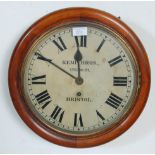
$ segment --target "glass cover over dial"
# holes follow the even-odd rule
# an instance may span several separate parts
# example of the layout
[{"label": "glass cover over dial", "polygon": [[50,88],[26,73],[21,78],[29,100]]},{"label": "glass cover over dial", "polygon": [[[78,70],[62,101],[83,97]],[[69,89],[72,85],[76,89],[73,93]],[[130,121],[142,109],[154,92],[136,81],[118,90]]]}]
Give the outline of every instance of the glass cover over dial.
[{"label": "glass cover over dial", "polygon": [[50,30],[39,38],[36,41],[29,50],[22,67],[22,81],[24,96],[30,108],[36,116],[40,120],[51,128],[60,132],[67,134],[80,135],[91,134],[105,130],[109,128],[122,119],[132,106],[138,86],[138,81],[137,72],[138,68],[135,60],[127,43],[121,39],[119,35],[110,29],[96,24],[85,22],[72,23]]}]

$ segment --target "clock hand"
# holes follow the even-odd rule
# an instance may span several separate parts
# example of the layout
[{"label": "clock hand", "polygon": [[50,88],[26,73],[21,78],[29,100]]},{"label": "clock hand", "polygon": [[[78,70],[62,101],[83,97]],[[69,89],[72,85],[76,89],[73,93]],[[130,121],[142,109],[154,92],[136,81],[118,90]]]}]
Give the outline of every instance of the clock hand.
[{"label": "clock hand", "polygon": [[80,75],[80,62],[82,59],[82,55],[79,49],[79,47],[77,47],[77,50],[74,56],[74,58],[78,65],[78,76],[75,81],[77,81],[75,82],[79,85],[83,83],[83,80]]},{"label": "clock hand", "polygon": [[82,59],[82,55],[79,49],[79,47],[78,47],[76,52],[74,56],[74,58],[78,65],[78,79],[80,76],[80,62]]},{"label": "clock hand", "polygon": [[56,64],[52,62],[52,60],[45,57],[39,53],[35,52],[36,53],[34,54],[39,56],[39,59],[46,61],[54,66],[60,70],[68,75],[74,79],[76,79],[76,77],[63,69]]},{"label": "clock hand", "polygon": [[45,57],[39,53],[37,52],[35,52],[35,55],[38,55],[38,58],[42,60],[46,61],[50,63],[52,62],[52,60]]}]

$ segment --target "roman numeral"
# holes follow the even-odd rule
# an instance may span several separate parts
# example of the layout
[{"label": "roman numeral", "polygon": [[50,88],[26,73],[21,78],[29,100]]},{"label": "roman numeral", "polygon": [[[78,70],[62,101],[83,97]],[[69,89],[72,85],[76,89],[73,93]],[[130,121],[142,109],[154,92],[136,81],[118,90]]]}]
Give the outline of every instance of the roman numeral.
[{"label": "roman numeral", "polygon": [[61,123],[64,115],[64,111],[61,107],[57,106],[56,106],[51,115],[51,119],[52,118],[55,120],[59,121]]},{"label": "roman numeral", "polygon": [[113,77],[113,85],[116,86],[127,86],[127,77]]},{"label": "roman numeral", "polygon": [[44,91],[36,95],[35,96],[35,97],[39,104],[43,104],[42,109],[43,109],[52,101],[50,96],[48,92],[47,91],[47,90]]},{"label": "roman numeral", "polygon": [[121,103],[123,99],[119,97],[113,93],[111,93],[109,97],[106,101],[107,104],[116,109],[118,108]]},{"label": "roman numeral", "polygon": [[61,37],[58,37],[58,41],[54,40],[53,39],[53,43],[58,47],[58,49],[62,51],[67,49],[67,48],[63,41]]},{"label": "roman numeral", "polygon": [[96,51],[99,52],[103,45],[105,41],[104,39],[103,39]]},{"label": "roman numeral", "polygon": [[80,37],[76,36],[75,35],[76,46],[79,47],[86,47],[87,45],[87,36],[78,36]]},{"label": "roman numeral", "polygon": [[46,84],[46,75],[40,75],[42,76],[37,76],[32,78],[32,84]]},{"label": "roman numeral", "polygon": [[75,113],[74,116],[74,127],[79,127],[77,126],[83,127],[82,115],[79,113]]},{"label": "roman numeral", "polygon": [[108,61],[111,67],[119,63],[120,62],[124,60],[120,57],[122,56],[118,56],[113,59],[109,61]]},{"label": "roman numeral", "polygon": [[99,113],[100,112],[96,110],[97,115],[99,119],[103,122],[105,119],[102,115],[103,114]]}]

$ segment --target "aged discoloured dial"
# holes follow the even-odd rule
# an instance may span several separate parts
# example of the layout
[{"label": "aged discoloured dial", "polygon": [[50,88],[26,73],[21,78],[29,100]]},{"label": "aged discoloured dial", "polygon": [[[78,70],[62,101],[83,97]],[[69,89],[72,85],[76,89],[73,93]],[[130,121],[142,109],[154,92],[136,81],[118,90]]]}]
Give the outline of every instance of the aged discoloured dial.
[{"label": "aged discoloured dial", "polygon": [[[133,102],[138,86],[138,79],[136,74],[138,69],[137,65],[133,57],[127,44],[123,42],[119,36],[105,27],[84,22],[82,22],[77,24],[75,23],[63,26],[49,32],[40,37],[30,49],[22,67],[22,82],[25,98],[28,102],[31,109],[36,115],[36,116],[50,127],[61,132],[79,135],[84,134],[91,134],[106,129],[121,119],[130,108]],[[83,36],[73,36],[72,32],[74,27],[83,27],[87,27],[87,35]]]}]

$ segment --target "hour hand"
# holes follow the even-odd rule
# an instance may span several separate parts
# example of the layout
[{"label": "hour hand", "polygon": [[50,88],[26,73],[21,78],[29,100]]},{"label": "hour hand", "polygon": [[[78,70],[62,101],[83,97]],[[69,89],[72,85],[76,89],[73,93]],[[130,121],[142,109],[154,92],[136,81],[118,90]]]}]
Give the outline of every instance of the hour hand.
[{"label": "hour hand", "polygon": [[80,62],[82,59],[82,55],[79,49],[79,47],[77,47],[77,50],[74,56],[74,58],[78,65],[78,76],[75,81],[77,83],[75,84],[81,85],[83,83],[83,79],[81,78],[80,71]]},{"label": "hour hand", "polygon": [[75,61],[79,62],[80,61],[82,60],[82,55],[79,49],[79,47],[77,47],[77,50],[74,56]]}]

